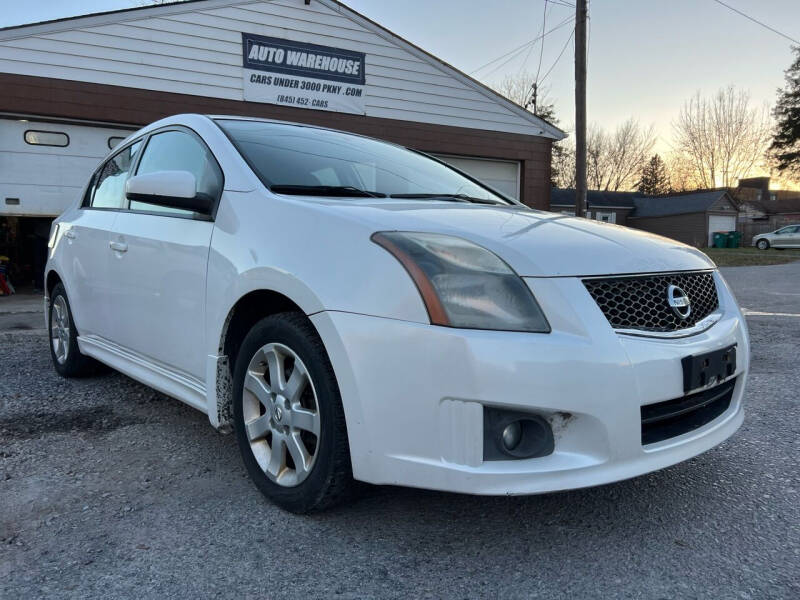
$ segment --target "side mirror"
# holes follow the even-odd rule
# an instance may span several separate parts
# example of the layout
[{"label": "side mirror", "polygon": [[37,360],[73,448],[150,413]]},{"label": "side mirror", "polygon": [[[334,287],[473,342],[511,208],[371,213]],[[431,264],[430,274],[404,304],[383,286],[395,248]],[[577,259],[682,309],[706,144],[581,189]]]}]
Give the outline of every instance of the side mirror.
[{"label": "side mirror", "polygon": [[125,188],[126,199],[164,207],[187,210],[206,215],[212,214],[213,206],[213,199],[209,195],[196,192],[196,180],[193,174],[187,171],[158,171],[134,176],[127,180]]}]

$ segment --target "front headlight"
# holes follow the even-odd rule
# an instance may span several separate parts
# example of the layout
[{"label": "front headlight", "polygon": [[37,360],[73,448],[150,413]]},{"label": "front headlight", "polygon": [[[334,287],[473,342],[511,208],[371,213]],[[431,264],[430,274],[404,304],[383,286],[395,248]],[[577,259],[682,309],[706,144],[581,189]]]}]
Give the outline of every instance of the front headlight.
[{"label": "front headlight", "polygon": [[405,232],[377,232],[370,238],[392,254],[404,267],[420,291],[432,324],[462,328],[549,333],[551,328],[529,288],[507,264],[492,252],[467,240],[445,234]]}]

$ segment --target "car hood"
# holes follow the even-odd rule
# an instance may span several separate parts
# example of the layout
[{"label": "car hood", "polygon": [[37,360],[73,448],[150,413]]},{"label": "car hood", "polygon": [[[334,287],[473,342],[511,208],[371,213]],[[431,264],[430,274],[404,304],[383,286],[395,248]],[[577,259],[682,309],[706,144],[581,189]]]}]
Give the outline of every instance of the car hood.
[{"label": "car hood", "polygon": [[609,274],[648,273],[714,268],[713,262],[699,250],[670,239],[626,227],[519,207],[504,207],[434,201],[377,201],[372,199],[337,201],[323,201],[308,198],[342,217],[360,221],[374,231],[395,230],[451,234],[470,240],[493,251],[502,258],[521,276],[585,276]]}]

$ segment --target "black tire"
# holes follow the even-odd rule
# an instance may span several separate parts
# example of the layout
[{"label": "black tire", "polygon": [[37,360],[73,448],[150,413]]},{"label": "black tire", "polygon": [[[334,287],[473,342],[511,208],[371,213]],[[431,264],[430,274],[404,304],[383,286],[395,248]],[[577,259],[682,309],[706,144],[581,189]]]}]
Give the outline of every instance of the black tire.
[{"label": "black tire", "polygon": [[[320,511],[331,507],[347,498],[354,488],[346,425],[339,388],[327,353],[319,336],[310,321],[302,313],[288,312],[266,317],[257,323],[246,336],[236,357],[233,387],[233,409],[235,432],[246,469],[260,491],[275,504],[290,512],[303,514]],[[306,478],[291,488],[271,480],[260,466],[254,454],[245,428],[244,411],[244,380],[251,360],[266,344],[280,344],[289,348],[297,355],[305,366],[317,396],[316,400],[320,423],[320,435],[316,442],[316,458]]]},{"label": "black tire", "polygon": [[[100,370],[100,363],[81,353],[77,342],[78,332],[76,328],[68,298],[63,284],[57,283],[50,294],[48,312],[48,322],[49,344],[52,362],[57,373],[65,378],[82,377],[93,375]],[[54,341],[53,322],[53,315],[57,304],[66,308],[66,315],[67,321],[64,328],[68,331],[68,342],[64,345],[66,349],[66,356],[62,358],[57,357]],[[59,298],[63,298],[63,306],[58,302]]]},{"label": "black tire", "polygon": [[761,250],[766,250],[770,248],[770,244],[768,240],[764,239],[759,239],[756,243],[756,247]]}]

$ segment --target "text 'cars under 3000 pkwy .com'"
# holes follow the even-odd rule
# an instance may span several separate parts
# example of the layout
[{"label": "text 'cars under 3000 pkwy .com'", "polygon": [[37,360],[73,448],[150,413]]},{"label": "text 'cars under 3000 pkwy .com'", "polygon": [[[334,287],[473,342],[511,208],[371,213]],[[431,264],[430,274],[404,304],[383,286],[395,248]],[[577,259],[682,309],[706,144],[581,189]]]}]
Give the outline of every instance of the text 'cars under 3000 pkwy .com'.
[{"label": "text 'cars under 3000 pkwy .com'", "polygon": [[725,281],[705,254],[675,241],[613,225],[532,210],[436,159],[386,142],[318,127],[246,118],[179,115],[149,125],[119,144],[97,169],[78,199],[53,225],[46,274],[46,309],[54,366],[64,377],[90,373],[99,361],[208,414],[214,428],[234,429],[246,468],[261,491],[280,506],[299,513],[320,510],[343,499],[355,480],[479,494],[531,494],[608,483],[666,467],[708,450],[732,435],[743,421],[742,400],[749,363],[749,344],[745,321]]}]

